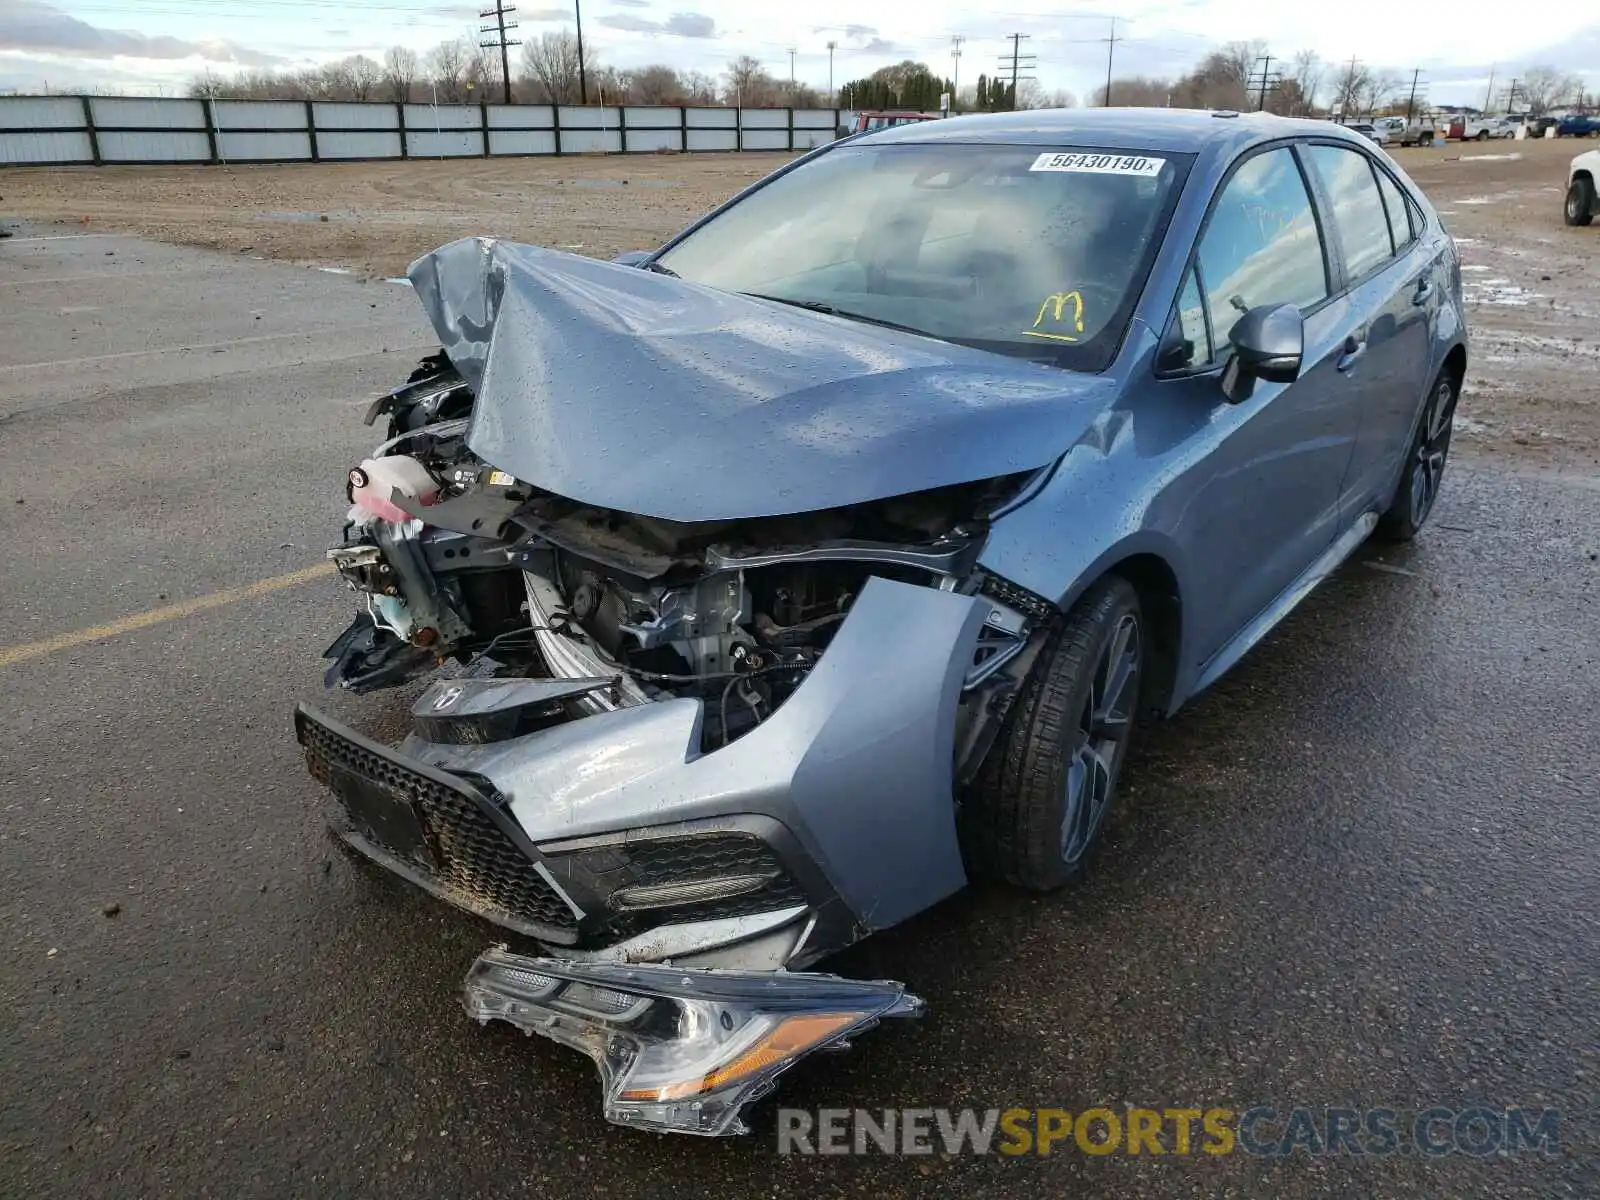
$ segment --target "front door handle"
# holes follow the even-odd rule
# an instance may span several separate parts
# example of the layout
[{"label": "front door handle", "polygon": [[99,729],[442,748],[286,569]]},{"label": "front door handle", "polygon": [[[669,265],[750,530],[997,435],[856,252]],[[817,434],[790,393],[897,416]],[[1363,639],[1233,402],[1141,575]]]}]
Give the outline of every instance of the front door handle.
[{"label": "front door handle", "polygon": [[1360,337],[1353,335],[1347,337],[1343,346],[1341,356],[1336,362],[1336,369],[1341,372],[1347,372],[1366,354],[1368,344],[1364,333]]},{"label": "front door handle", "polygon": [[1419,306],[1425,304],[1431,296],[1433,291],[1433,284],[1430,276],[1424,275],[1417,280],[1412,298],[1412,304]]}]

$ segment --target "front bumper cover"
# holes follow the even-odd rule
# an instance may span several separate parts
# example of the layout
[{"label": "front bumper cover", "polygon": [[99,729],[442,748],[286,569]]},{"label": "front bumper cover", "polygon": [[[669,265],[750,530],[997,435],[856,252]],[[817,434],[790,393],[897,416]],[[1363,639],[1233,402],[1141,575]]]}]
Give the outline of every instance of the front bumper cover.
[{"label": "front bumper cover", "polygon": [[894,982],[853,980],[817,973],[709,971],[655,965],[631,966],[524,957],[496,947],[477,958],[462,990],[465,1009],[477,1021],[504,1020],[531,1035],[536,1033],[583,1052],[594,1061],[601,1076],[605,1119],[614,1123],[659,1131],[714,1136],[748,1132],[739,1115],[744,1106],[774,1089],[776,1076],[810,1052],[847,1048],[849,1038],[876,1025],[884,1017],[921,1015],[924,1003]]}]

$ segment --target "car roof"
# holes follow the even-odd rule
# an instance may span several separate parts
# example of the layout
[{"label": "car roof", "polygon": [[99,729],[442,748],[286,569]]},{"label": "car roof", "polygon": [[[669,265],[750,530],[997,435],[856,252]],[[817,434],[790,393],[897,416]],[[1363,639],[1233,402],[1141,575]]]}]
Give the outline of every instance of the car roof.
[{"label": "car roof", "polygon": [[1281,117],[1259,112],[1243,114],[1202,110],[1155,108],[1092,108],[1038,110],[965,116],[901,126],[861,135],[861,142],[876,144],[953,142],[1031,145],[1070,145],[1190,153],[1206,150],[1229,150],[1260,141],[1289,136],[1346,136],[1342,127],[1330,122]]}]

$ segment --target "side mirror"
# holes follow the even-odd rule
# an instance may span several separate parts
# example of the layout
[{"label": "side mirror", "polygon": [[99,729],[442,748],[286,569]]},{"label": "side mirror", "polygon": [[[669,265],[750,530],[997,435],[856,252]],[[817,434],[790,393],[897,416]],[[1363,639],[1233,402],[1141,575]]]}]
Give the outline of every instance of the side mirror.
[{"label": "side mirror", "polygon": [[1280,383],[1291,383],[1298,377],[1304,352],[1304,320],[1298,308],[1290,304],[1255,307],[1247,311],[1232,328],[1228,337],[1234,348],[1234,358],[1230,365],[1242,376]]},{"label": "side mirror", "polygon": [[614,257],[611,261],[615,264],[631,267],[637,267],[651,257],[655,251],[639,250],[625,252]]}]

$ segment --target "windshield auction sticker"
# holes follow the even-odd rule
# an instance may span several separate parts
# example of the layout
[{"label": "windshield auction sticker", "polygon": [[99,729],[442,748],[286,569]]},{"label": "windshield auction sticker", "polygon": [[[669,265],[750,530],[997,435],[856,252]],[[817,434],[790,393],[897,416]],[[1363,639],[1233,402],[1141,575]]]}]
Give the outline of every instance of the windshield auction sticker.
[{"label": "windshield auction sticker", "polygon": [[1030,171],[1086,173],[1156,177],[1167,161],[1163,158],[1156,157],[1070,152],[1040,154],[1031,165]]}]

